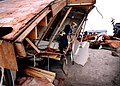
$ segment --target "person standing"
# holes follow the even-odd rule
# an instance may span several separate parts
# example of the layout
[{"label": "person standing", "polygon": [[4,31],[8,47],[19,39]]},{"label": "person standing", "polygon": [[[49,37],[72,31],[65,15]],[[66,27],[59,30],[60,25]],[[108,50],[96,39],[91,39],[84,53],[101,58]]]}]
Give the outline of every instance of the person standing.
[{"label": "person standing", "polygon": [[64,30],[59,33],[59,38],[60,36],[59,43],[59,49],[61,54],[65,53],[62,51],[68,47],[68,35],[71,35],[73,33],[72,30],[73,29],[78,25],[74,22],[73,22],[69,25],[68,23],[65,27]]}]

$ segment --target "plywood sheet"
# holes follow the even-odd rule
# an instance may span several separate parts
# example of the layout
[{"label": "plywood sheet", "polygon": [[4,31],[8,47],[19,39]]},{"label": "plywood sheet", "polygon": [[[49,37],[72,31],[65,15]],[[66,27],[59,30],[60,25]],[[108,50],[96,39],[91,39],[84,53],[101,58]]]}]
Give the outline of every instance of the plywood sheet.
[{"label": "plywood sheet", "polygon": [[16,59],[14,51],[13,44],[9,42],[2,40],[0,40],[0,66],[3,66],[1,67],[13,70],[18,70]]}]

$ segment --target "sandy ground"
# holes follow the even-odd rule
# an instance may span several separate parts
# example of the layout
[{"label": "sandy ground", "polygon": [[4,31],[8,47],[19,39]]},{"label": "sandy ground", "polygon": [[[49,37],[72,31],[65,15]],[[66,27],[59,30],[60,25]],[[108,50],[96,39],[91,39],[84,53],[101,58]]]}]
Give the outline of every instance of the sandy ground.
[{"label": "sandy ground", "polygon": [[120,57],[115,57],[111,55],[111,51],[107,50],[100,49],[102,50],[89,49],[89,57],[87,62],[83,68],[82,66],[75,63],[73,66],[71,62],[68,63],[66,67],[68,68],[68,75],[65,80],[65,86],[120,86]]}]

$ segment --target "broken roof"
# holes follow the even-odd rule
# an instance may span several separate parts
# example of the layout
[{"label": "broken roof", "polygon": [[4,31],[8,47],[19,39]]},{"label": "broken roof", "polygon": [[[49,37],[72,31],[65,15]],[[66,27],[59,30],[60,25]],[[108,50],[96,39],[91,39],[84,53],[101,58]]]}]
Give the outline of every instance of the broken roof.
[{"label": "broken roof", "polygon": [[[17,35],[21,34],[18,32],[22,32],[27,28],[22,28],[25,27],[28,22],[28,21],[33,20],[31,19],[35,17],[35,15],[36,15],[43,11],[48,5],[55,1],[59,1],[55,3],[60,3],[58,2],[62,0],[2,0],[4,1],[0,1],[0,27],[12,27],[13,29],[13,31],[7,35],[3,36],[4,40],[5,39],[13,40],[16,36],[17,33]],[[68,0],[69,5],[70,4],[74,4],[76,3],[81,5],[77,5],[81,8],[80,9],[86,10],[87,8],[87,10],[91,8],[94,3],[95,5],[96,0]],[[45,14],[47,15],[49,13],[48,10],[50,11],[49,7],[48,9],[47,7],[47,12],[45,9],[46,13]]]},{"label": "broken roof", "polygon": [[15,34],[16,33],[23,27],[24,27],[27,22],[37,14],[41,11],[49,4],[53,1],[55,0],[3,0],[5,1],[0,1],[0,27],[12,27],[14,32],[15,33],[9,34],[10,35],[5,37],[5,38],[8,37],[8,39],[11,39]]}]

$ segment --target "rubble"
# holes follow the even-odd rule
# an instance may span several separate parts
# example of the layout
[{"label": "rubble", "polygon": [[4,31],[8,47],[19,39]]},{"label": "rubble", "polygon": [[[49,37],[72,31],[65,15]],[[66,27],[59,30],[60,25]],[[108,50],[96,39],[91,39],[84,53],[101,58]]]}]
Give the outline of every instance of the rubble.
[{"label": "rubble", "polygon": [[99,49],[100,45],[103,47],[109,47],[114,49],[118,49],[116,48],[120,47],[120,40],[116,38],[115,38],[112,36],[107,35],[105,34],[101,35],[97,34],[86,34],[88,35],[84,35],[83,40],[84,41],[89,41],[90,43],[90,48],[97,49]]},{"label": "rubble", "polygon": [[116,48],[116,50],[119,46],[120,48],[120,41],[118,40],[105,40],[105,43],[109,45],[108,46],[112,48]]},{"label": "rubble", "polygon": [[[30,77],[31,78],[27,78],[25,75],[25,80],[23,79],[20,86],[53,86],[52,82],[54,81],[56,77],[56,73],[52,73],[50,69],[51,65],[49,61],[54,60],[54,62],[50,62],[55,66],[56,66],[55,62],[59,61],[59,64],[61,60],[64,55],[55,51],[59,50],[58,49],[58,43],[53,43],[54,41],[56,42],[56,37],[59,31],[60,31],[65,27],[63,26],[72,22],[76,22],[79,26],[75,28],[71,44],[70,43],[65,51],[65,55],[70,48],[72,44],[73,45],[82,29],[84,29],[82,27],[86,21],[88,15],[91,10],[95,7],[94,5],[96,2],[96,0],[85,0],[87,1],[81,0],[77,0],[79,1],[73,0],[24,0],[18,1],[20,0],[2,0],[0,3],[1,3],[0,8],[2,8],[2,11],[0,11],[0,17],[1,15],[0,22],[0,27],[3,27],[5,31],[4,32],[1,28],[0,37],[2,43],[0,46],[0,59],[5,58],[2,60],[0,60],[0,66],[2,66],[7,69],[13,70],[13,69],[17,71],[19,68],[19,72],[23,71],[26,75]],[[44,63],[44,58],[47,62],[48,71],[46,71],[44,67],[43,69]],[[24,70],[20,68],[21,65],[30,66],[35,66],[28,68],[24,69]],[[60,67],[63,73],[63,65],[64,61],[62,61],[60,65]],[[35,68],[36,65],[38,61],[41,65],[37,68]],[[28,50],[33,50],[35,51],[29,53]],[[43,46],[41,42],[41,41],[44,41]],[[46,84],[50,82],[52,84]],[[6,28],[7,30],[9,32],[6,32]],[[34,60],[29,60],[32,58]],[[39,67],[43,66],[40,69]],[[39,59],[39,61],[37,60],[35,59]],[[94,38],[89,38],[92,39]],[[59,67],[55,68],[56,69]]]}]

